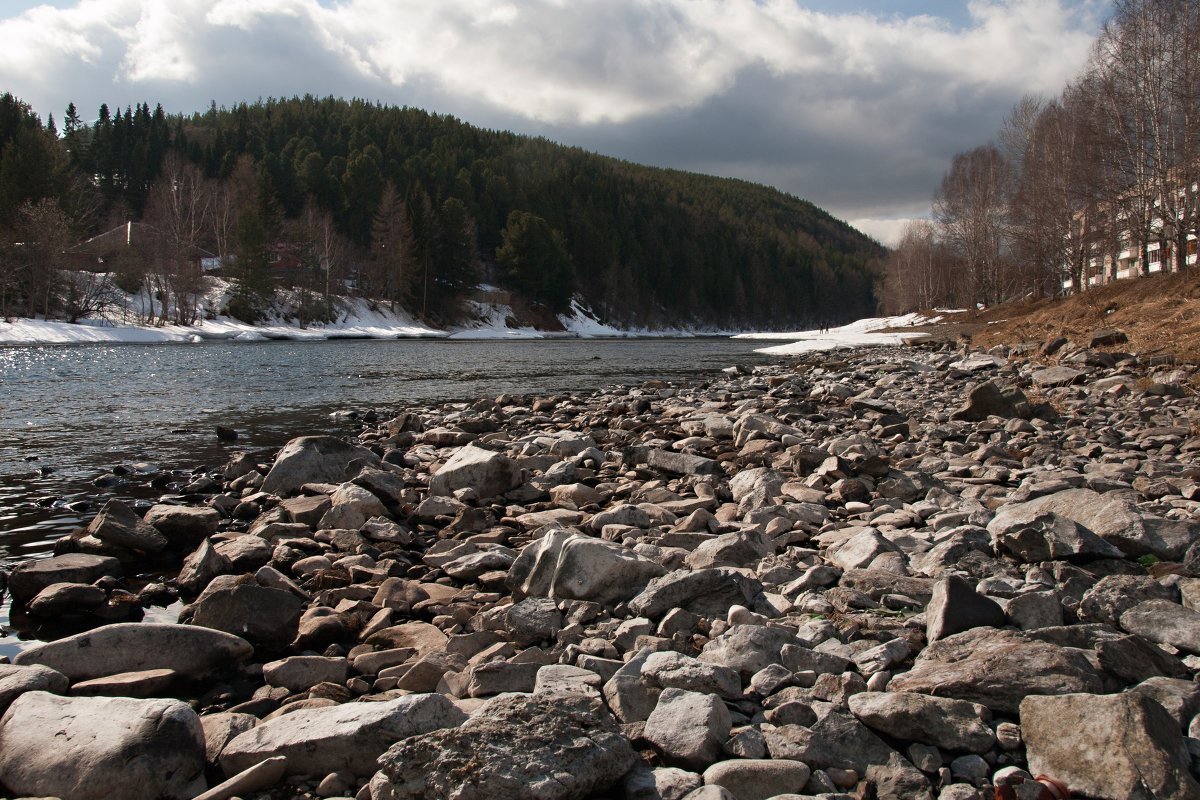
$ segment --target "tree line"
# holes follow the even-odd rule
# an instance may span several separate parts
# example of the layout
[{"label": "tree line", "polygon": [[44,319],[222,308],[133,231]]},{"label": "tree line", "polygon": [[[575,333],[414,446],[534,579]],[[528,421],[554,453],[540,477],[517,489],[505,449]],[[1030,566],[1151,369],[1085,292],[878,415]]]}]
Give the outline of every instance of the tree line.
[{"label": "tree line", "polygon": [[497,284],[552,312],[565,311],[576,294],[607,322],[628,325],[690,324],[775,327],[858,317],[874,311],[874,285],[884,248],[805,200],[747,182],[641,166],[514,133],[480,129],[449,116],[355,100],[306,97],[264,100],[187,115],[169,115],[147,104],[115,111],[104,105],[89,124],[69,105],[59,128],[51,115],[44,125],[30,107],[8,93],[0,96],[0,314],[85,316],[106,301],[63,266],[63,255],[76,243],[133,219],[155,232],[111,265],[121,286],[157,299],[146,310],[157,321],[195,322],[205,281],[199,256],[218,260],[234,288],[229,311],[248,320],[263,314],[273,291],[283,283],[298,296],[303,321],[329,318],[334,295],[354,293],[409,311],[432,324],[451,324],[463,314],[463,301],[481,281]]},{"label": "tree line", "polygon": [[1024,97],[1009,113],[995,141],[956,155],[934,194],[932,220],[909,223],[886,264],[880,294],[886,311],[988,305],[1023,297],[1041,297],[1081,291],[1121,275],[1186,269],[1196,246],[1200,205],[1200,6],[1197,0],[1117,0],[1111,17],[1101,31],[1080,74],[1054,98]]}]

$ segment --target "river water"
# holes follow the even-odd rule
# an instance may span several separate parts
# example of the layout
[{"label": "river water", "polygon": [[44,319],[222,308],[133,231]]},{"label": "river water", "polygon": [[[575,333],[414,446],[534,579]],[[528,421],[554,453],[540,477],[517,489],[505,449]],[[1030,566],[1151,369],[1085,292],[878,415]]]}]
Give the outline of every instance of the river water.
[{"label": "river water", "polygon": [[[50,553],[53,542],[90,517],[107,496],[154,496],[143,480],[124,483],[114,472],[132,476],[221,465],[235,449],[276,448],[295,435],[358,430],[333,412],[377,410],[381,418],[400,407],[494,396],[501,393],[538,394],[590,390],[608,385],[658,379],[682,381],[704,378],[734,364],[750,366],[772,360],[754,353],[755,342],[717,338],[686,339],[470,341],[420,340],[351,340],[244,343],[218,342],[171,345],[61,345],[0,348],[0,567]],[[217,424],[238,430],[239,441],[227,444],[216,441]],[[98,489],[96,479],[118,484]]]}]

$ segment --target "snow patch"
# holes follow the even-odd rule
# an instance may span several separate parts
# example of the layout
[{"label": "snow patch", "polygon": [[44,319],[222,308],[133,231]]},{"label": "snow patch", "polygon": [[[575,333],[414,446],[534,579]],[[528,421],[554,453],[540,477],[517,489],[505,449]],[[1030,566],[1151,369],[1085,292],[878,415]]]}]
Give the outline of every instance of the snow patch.
[{"label": "snow patch", "polygon": [[935,323],[941,316],[928,317],[917,312],[900,316],[862,319],[838,328],[781,333],[773,332],[739,334],[731,338],[758,340],[787,340],[791,343],[758,348],[755,352],[771,355],[794,355],[812,352],[868,346],[902,344],[907,340],[926,337],[929,333],[899,330],[904,328]]}]

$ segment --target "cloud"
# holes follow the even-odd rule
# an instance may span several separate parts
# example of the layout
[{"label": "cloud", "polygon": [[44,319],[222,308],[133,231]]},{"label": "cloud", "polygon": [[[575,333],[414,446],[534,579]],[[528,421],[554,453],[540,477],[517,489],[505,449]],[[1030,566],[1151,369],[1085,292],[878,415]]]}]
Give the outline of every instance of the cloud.
[{"label": "cloud", "polygon": [[1023,93],[1055,94],[1082,65],[1106,3],[1099,0],[971,0],[965,25],[933,17],[817,12],[791,0],[218,0],[82,0],[66,8],[39,7],[0,21],[0,84],[46,113],[75,100],[85,117],[103,101],[122,105],[148,100],[179,112],[263,97],[310,93],[363,97],[457,114],[472,122],[540,134],[629,159],[768,182],[854,218],[894,219],[927,198],[953,153],[987,141],[1008,109]]}]

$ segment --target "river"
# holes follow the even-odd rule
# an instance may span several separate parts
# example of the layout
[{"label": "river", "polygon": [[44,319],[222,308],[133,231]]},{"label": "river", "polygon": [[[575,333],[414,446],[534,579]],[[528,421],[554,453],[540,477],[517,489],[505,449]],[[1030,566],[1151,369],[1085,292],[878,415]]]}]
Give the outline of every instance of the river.
[{"label": "river", "polygon": [[[106,496],[154,497],[154,487],[119,477],[218,466],[235,450],[276,448],[293,436],[323,432],[353,432],[359,428],[333,412],[375,410],[381,418],[400,407],[509,394],[541,394],[590,390],[607,385],[662,379],[679,381],[703,378],[733,364],[752,365],[773,360],[752,352],[760,343],[719,338],[686,339],[449,341],[441,340],[340,340],[308,342],[82,345],[0,347],[0,567],[50,554],[53,542],[90,517]],[[214,430],[218,424],[238,430],[238,442],[219,443]],[[95,480],[116,484],[99,489]]]}]

